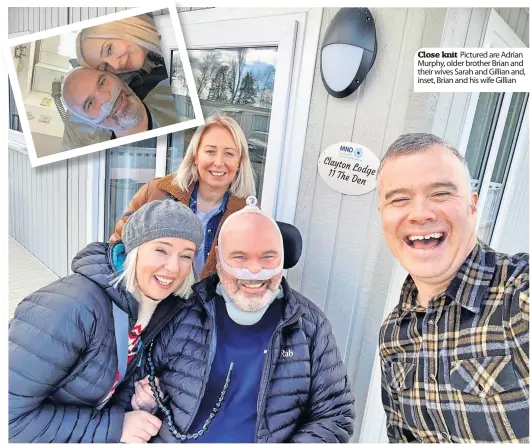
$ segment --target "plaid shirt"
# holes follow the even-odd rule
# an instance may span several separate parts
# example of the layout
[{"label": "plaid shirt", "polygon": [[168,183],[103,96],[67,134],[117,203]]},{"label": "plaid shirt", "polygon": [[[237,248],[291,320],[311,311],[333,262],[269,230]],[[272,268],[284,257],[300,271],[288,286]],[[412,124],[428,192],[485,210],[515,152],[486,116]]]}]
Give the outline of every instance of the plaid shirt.
[{"label": "plaid shirt", "polygon": [[429,302],[427,309],[416,304],[417,288],[409,275],[403,286],[399,304],[383,323],[380,333],[380,352],[382,372],[382,398],[387,417],[387,432],[390,441],[450,442],[473,441],[528,442],[529,428],[528,416],[529,412],[529,303],[528,299],[529,277],[529,260],[527,254],[508,255],[497,253],[479,241],[445,292]]}]

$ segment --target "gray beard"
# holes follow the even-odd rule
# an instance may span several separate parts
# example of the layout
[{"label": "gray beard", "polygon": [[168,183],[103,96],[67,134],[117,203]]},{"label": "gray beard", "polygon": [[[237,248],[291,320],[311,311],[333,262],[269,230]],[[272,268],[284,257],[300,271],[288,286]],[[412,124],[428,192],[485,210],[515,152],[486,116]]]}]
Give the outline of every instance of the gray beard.
[{"label": "gray beard", "polygon": [[111,115],[104,120],[100,125],[104,128],[112,130],[127,130],[133,128],[141,122],[143,115],[143,110],[144,106],[142,102],[126,84],[123,88],[127,95],[124,99],[126,100],[126,107],[122,113],[118,116]]},{"label": "gray beard", "polygon": [[259,322],[269,307],[275,299],[283,298],[283,290],[281,286],[275,291],[271,293],[272,298],[262,307],[256,311],[247,311],[234,304],[231,296],[226,291],[220,281],[216,288],[216,293],[221,296],[225,300],[228,316],[236,323],[240,325],[252,325]]}]

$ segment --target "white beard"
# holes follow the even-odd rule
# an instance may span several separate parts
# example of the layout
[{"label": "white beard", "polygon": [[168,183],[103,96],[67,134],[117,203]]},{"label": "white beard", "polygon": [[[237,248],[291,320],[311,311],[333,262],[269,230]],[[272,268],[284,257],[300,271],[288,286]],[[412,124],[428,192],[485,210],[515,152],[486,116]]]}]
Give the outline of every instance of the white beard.
[{"label": "white beard", "polygon": [[110,116],[104,120],[101,124],[102,127],[112,130],[128,130],[140,123],[142,116],[143,105],[141,101],[137,96],[133,94],[125,98],[127,102],[126,107],[120,116]]},{"label": "white beard", "polygon": [[[228,315],[234,322],[240,325],[253,325],[260,321],[272,302],[276,299],[283,297],[283,291],[280,285],[277,291],[266,290],[271,295],[266,304],[260,303],[266,299],[263,295],[259,301],[261,308],[254,310],[246,310],[237,305],[231,295],[228,295],[220,281],[217,286],[216,292],[224,298]],[[249,304],[254,303],[251,300]]]}]

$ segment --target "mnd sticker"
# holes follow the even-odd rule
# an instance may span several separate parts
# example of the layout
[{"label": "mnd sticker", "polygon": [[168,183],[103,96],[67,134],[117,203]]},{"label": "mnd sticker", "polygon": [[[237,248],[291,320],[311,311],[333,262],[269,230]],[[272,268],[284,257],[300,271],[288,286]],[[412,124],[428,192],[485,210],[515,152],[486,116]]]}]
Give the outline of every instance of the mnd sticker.
[{"label": "mnd sticker", "polygon": [[500,92],[529,91],[530,50],[525,48],[422,48],[415,54],[414,63],[414,92]]}]

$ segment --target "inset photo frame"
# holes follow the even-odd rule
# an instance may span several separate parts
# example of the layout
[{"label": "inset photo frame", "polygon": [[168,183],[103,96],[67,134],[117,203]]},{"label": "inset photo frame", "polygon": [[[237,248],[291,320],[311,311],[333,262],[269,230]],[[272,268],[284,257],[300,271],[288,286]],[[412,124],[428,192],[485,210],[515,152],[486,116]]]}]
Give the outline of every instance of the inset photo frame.
[{"label": "inset photo frame", "polygon": [[[19,124],[23,132],[31,165],[34,167],[196,127],[205,123],[175,4],[156,2],[148,8],[137,8],[7,40],[3,49],[15,103],[19,112]],[[176,51],[193,110],[181,113],[171,86],[171,68]],[[168,8],[175,35],[176,48],[163,43],[151,12]]]}]

